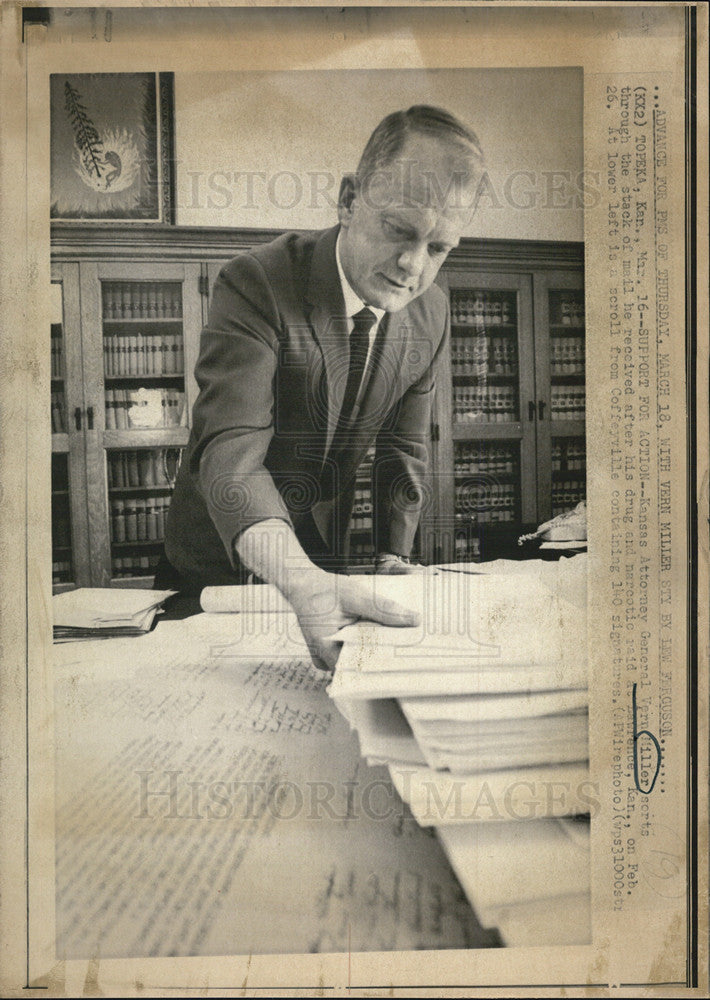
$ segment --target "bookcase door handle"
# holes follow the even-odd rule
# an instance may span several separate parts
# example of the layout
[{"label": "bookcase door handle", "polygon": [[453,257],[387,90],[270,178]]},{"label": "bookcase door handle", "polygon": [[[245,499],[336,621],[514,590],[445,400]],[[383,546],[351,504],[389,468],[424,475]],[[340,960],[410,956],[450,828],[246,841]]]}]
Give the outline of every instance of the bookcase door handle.
[{"label": "bookcase door handle", "polygon": [[87,422],[89,431],[94,429],[94,409],[92,405],[87,408]]},{"label": "bookcase door handle", "polygon": [[547,404],[542,400],[538,400],[538,416],[540,421],[544,420],[545,405]]},{"label": "bookcase door handle", "polygon": [[531,399],[528,404],[528,409],[529,421],[532,422],[535,418],[535,402]]},{"label": "bookcase door handle", "polygon": [[76,407],[74,412],[74,416],[75,426],[76,430],[81,430],[82,422],[82,411],[80,407]]}]

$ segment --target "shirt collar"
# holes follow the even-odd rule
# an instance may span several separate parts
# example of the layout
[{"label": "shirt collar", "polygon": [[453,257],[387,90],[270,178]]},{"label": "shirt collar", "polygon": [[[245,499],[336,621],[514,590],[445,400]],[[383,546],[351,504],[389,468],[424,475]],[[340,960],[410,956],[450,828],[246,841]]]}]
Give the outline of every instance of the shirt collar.
[{"label": "shirt collar", "polygon": [[[342,267],[340,254],[341,240],[341,232],[339,231],[336,243],[336,262],[342,290],[347,316],[351,318],[366,306],[354,290],[346,277]],[[369,305],[368,307],[376,317],[378,325],[385,313],[385,310]]]}]

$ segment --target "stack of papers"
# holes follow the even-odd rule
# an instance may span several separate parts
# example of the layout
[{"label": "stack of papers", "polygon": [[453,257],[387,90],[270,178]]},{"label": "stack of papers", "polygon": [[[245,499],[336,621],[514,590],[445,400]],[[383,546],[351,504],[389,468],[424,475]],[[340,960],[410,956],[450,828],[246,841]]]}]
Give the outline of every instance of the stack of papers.
[{"label": "stack of papers", "polygon": [[151,629],[155,616],[159,612],[164,601],[175,592],[171,590],[161,591],[114,588],[81,588],[53,596],[54,642],[143,635]]},{"label": "stack of papers", "polygon": [[[358,734],[363,755],[372,763],[410,766],[460,776],[513,772],[529,776],[529,769],[547,770],[550,781],[571,765],[586,772],[588,757],[588,706],[585,609],[561,596],[574,591],[567,568],[564,577],[541,574],[421,575],[367,578],[375,602],[391,598],[419,612],[421,620],[417,627],[394,628],[363,620],[340,630],[335,637],[343,644],[329,693]],[[579,801],[570,796],[569,813],[580,812]],[[405,786],[395,781],[406,800]]]},{"label": "stack of papers", "polygon": [[516,575],[422,574],[400,577],[369,577],[375,601],[390,598],[418,611],[421,619],[418,627],[404,628],[389,627],[363,620],[341,629],[334,637],[343,643],[332,685],[331,694],[341,698],[426,697],[506,694],[538,691],[587,690],[586,635],[586,613],[536,576]]},{"label": "stack of papers", "polygon": [[586,689],[514,694],[440,698],[407,698],[401,700],[402,708],[429,766],[458,773],[580,761],[588,759],[588,697]]},{"label": "stack of papers", "polygon": [[[343,644],[329,692],[358,735],[362,755],[372,764],[386,764],[397,792],[421,825],[435,828],[468,897],[483,923],[497,927],[506,943],[518,945],[554,943],[543,929],[550,926],[570,944],[590,940],[589,814],[592,801],[588,761],[588,707],[585,586],[586,566],[583,555],[575,566],[537,563],[538,571],[448,573],[368,578],[375,599],[393,599],[420,612],[421,622],[416,628],[393,628],[362,620],[339,631],[335,637]],[[529,922],[531,912],[548,916],[537,928]]]}]

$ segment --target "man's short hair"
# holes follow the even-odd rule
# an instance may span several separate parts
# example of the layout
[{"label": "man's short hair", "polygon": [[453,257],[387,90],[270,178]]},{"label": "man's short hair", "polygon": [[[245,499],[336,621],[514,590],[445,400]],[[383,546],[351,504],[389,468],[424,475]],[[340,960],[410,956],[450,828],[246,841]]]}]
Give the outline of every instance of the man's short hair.
[{"label": "man's short hair", "polygon": [[439,139],[461,155],[461,161],[466,165],[467,181],[479,180],[484,170],[484,158],[480,143],[475,133],[452,114],[442,108],[426,105],[415,105],[406,110],[396,111],[385,117],[375,129],[367,143],[357,168],[357,179],[362,185],[377,171],[395,162],[400,155],[409,136],[413,134],[419,134]]}]

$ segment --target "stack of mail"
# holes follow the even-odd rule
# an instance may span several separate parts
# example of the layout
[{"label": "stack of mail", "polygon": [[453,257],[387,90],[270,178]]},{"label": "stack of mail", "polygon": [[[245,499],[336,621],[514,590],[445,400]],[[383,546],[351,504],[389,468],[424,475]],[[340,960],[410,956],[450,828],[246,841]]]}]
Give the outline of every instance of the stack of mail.
[{"label": "stack of mail", "polygon": [[53,596],[54,642],[141,635],[150,631],[154,620],[164,601],[176,591],[162,591],[113,588],[80,588]]},{"label": "stack of mail", "polygon": [[[589,826],[587,818],[594,803],[588,765],[588,709],[584,556],[575,568],[536,563],[537,571],[492,574],[424,573],[416,576],[369,578],[375,599],[390,598],[418,611],[422,620],[417,628],[396,628],[360,621],[336,634],[343,645],[329,692],[358,735],[362,754],[372,763],[387,764],[396,790],[422,825],[435,827],[463,887],[483,923],[497,926],[507,944],[583,943],[589,936]],[[550,919],[535,924],[535,913]]]},{"label": "stack of mail", "polygon": [[[399,628],[361,621],[342,629],[336,636],[343,644],[329,693],[359,735],[363,755],[373,762],[390,764],[398,789],[408,801],[409,793],[394,776],[398,765],[414,766],[428,772],[465,776],[496,774],[534,768],[536,778],[545,767],[550,777],[584,774],[588,757],[588,706],[585,608],[561,596],[555,575],[422,573],[403,577],[375,577],[368,580],[375,603],[391,598],[419,612],[419,626]],[[583,811],[577,801],[569,803],[570,812]],[[415,814],[419,812],[416,795],[411,802]]]},{"label": "stack of mail", "polygon": [[367,578],[375,601],[391,598],[419,612],[420,624],[415,627],[390,627],[363,620],[341,629],[336,637],[343,644],[331,688],[333,697],[351,699],[363,698],[522,694],[533,691],[587,690],[586,636],[586,614],[537,576],[440,573],[422,573],[408,576]]}]

